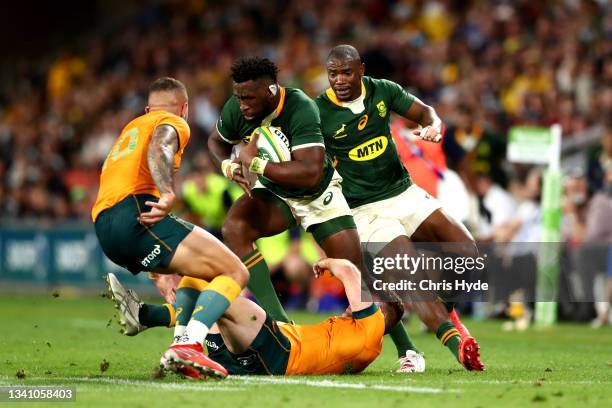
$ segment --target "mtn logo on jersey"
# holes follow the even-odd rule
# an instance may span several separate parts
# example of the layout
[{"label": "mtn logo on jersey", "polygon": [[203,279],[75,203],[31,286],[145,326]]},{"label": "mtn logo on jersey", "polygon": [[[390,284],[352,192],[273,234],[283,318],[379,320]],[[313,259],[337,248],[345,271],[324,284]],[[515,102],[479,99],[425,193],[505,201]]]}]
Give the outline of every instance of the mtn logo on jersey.
[{"label": "mtn logo on jersey", "polygon": [[152,260],[153,260],[161,253],[161,249],[159,244],[155,244],[153,249],[141,262],[141,264],[145,267],[149,266]]},{"label": "mtn logo on jersey", "polygon": [[351,160],[356,161],[366,161],[371,160],[379,156],[384,153],[388,145],[388,140],[386,136],[380,136],[369,140],[357,146],[350,151],[348,155]]}]

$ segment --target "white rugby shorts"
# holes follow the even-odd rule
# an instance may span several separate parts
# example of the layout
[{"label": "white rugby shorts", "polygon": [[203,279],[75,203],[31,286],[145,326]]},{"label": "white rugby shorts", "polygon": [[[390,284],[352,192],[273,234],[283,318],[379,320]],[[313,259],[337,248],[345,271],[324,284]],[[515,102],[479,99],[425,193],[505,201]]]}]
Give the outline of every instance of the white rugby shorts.
[{"label": "white rugby shorts", "polygon": [[416,184],[412,184],[409,188],[399,195],[379,201],[362,205],[351,210],[357,227],[361,242],[376,242],[387,243],[400,236],[404,235],[410,238],[425,219],[429,217],[433,212],[441,207],[441,203]]},{"label": "white rugby shorts", "polygon": [[[351,216],[352,214],[341,188],[342,178],[335,169],[332,178],[327,188],[321,195],[314,199],[297,199],[285,198],[278,196],[289,208],[298,225],[301,225],[304,230],[308,230],[310,226],[322,223],[343,216]],[[252,189],[265,188],[258,180]]]}]

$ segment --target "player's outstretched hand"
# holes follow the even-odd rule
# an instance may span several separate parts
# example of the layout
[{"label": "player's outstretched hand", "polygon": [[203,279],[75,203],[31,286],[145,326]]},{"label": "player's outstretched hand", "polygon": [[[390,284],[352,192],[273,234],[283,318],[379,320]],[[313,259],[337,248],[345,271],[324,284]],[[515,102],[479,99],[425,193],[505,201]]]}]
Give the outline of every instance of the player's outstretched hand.
[{"label": "player's outstretched hand", "polygon": [[316,262],[313,266],[313,271],[316,278],[318,278],[324,274],[325,272],[329,272],[331,275],[331,271],[329,267],[331,262],[331,258],[325,258]]},{"label": "player's outstretched hand", "polygon": [[423,128],[414,131],[412,133],[423,140],[435,143],[439,143],[442,139],[442,135],[439,130],[432,126],[427,126]]},{"label": "player's outstretched hand", "polygon": [[355,267],[351,262],[345,259],[325,258],[316,262],[313,266],[313,271],[317,279],[326,272],[327,272],[340,278],[347,270]]},{"label": "player's outstretched hand", "polygon": [[174,194],[165,193],[167,194],[163,194],[157,202],[151,201],[146,201],[145,205],[152,207],[150,211],[145,213],[141,213],[140,217],[138,217],[138,221],[142,224],[146,226],[151,226],[162,220],[171,210],[174,204],[176,198],[175,198]]}]

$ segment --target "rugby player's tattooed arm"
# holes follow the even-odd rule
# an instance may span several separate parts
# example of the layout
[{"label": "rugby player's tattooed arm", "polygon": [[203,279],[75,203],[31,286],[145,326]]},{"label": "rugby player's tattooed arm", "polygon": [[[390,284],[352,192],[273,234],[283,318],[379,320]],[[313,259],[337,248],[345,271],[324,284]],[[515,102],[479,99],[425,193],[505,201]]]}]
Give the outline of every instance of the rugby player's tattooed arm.
[{"label": "rugby player's tattooed arm", "polygon": [[148,163],[150,172],[161,195],[168,194],[174,194],[173,182],[174,164],[174,156],[178,150],[178,135],[176,131],[172,126],[166,125],[160,125],[154,131],[149,145],[148,154]]},{"label": "rugby player's tattooed arm", "polygon": [[442,121],[437,114],[434,108],[424,103],[419,99],[415,97],[409,109],[403,116],[408,119],[422,126],[422,129],[414,131],[415,135],[429,141],[438,142],[440,141],[443,131]]},{"label": "rugby player's tattooed arm", "polygon": [[152,207],[150,211],[142,214],[139,218],[140,222],[145,225],[152,225],[164,218],[171,210],[176,198],[173,185],[174,165],[174,157],[179,148],[178,134],[172,126],[166,125],[159,125],[154,131],[149,146],[147,156],[148,164],[150,173],[160,193],[160,198],[158,202],[146,201],[146,205]]}]

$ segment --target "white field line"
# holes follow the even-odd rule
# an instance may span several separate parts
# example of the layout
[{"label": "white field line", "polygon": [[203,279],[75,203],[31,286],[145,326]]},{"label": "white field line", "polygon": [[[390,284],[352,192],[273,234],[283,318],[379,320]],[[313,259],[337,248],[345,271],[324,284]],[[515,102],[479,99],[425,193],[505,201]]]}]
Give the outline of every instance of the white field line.
[{"label": "white field line", "polygon": [[464,379],[462,380],[449,380],[450,383],[463,384],[489,384],[493,385],[532,384],[535,382],[542,382],[542,384],[559,385],[585,385],[608,384],[612,385],[612,381],[590,380],[580,380],[574,381],[549,379],[541,380],[494,380],[476,379],[470,380]]},{"label": "white field line", "polygon": [[426,387],[402,386],[376,384],[354,383],[329,380],[310,380],[283,378],[249,377],[231,377],[232,379],[247,383],[263,383],[287,385],[301,385],[324,388],[334,388],[357,389],[384,391],[389,391],[413,393],[443,393],[447,392],[458,393],[462,390],[454,389],[450,389]]},{"label": "white field line", "polygon": [[[328,380],[302,380],[298,379],[237,376],[231,376],[223,382],[200,382],[191,384],[169,383],[165,383],[157,381],[150,381],[104,378],[76,377],[28,377],[33,380],[53,380],[62,381],[69,384],[65,386],[74,386],[74,382],[85,382],[101,384],[147,387],[162,389],[178,390],[209,391],[245,391],[244,387],[228,386],[231,384],[239,383],[244,384],[269,384],[292,385],[303,385],[312,387],[329,388],[358,389],[380,391],[387,391],[411,393],[423,393],[432,394],[450,392],[457,393],[462,391],[455,389],[449,389],[426,387],[402,386],[398,386],[378,384],[352,383]],[[0,381],[0,385],[16,385],[2,381]]]},{"label": "white field line", "polygon": [[[307,380],[287,378],[271,377],[244,377],[230,376],[229,378],[249,383],[264,383],[305,385],[319,387],[330,387],[360,389],[374,389],[390,391],[400,391],[433,393],[444,392],[460,392],[462,390],[446,388],[421,387],[397,385],[371,384],[359,383],[347,383],[330,380]],[[478,379],[467,379],[447,380],[449,385],[456,384],[478,384],[501,385],[530,385],[540,380],[494,380]],[[583,385],[612,384],[610,381],[592,380],[579,380],[575,381],[547,379],[540,382],[544,384],[557,385]]]},{"label": "white field line", "polygon": [[[191,390],[196,391],[200,390],[213,391],[245,391],[245,387],[235,387],[233,383],[254,384],[303,385],[312,387],[329,388],[361,389],[368,390],[422,393],[458,393],[463,391],[457,389],[409,386],[342,382],[330,380],[313,380],[271,377],[229,376],[227,380],[220,382],[216,381],[206,382],[180,383],[166,383],[158,381],[150,381],[109,378],[74,377],[27,377],[27,379],[42,381],[62,381],[66,384],[56,384],[60,386],[74,386],[74,382],[85,382],[102,384],[132,386],[147,387],[174,390]],[[538,380],[507,380],[461,379],[453,380],[449,379],[447,384],[478,384],[501,385],[528,385],[532,384]],[[612,382],[596,380],[559,381],[553,380],[543,380],[542,384],[559,385],[583,385],[612,384]],[[0,376],[0,385],[4,386],[20,384],[11,377]],[[28,386],[35,384],[24,384]]]},{"label": "white field line", "polygon": [[[29,377],[29,379],[36,380],[56,380],[66,382],[66,384],[59,384],[56,386],[75,386],[75,383],[81,382],[99,384],[131,386],[157,388],[155,389],[178,390],[201,391],[242,391],[247,390],[243,387],[229,387],[218,381],[204,382],[194,382],[190,384],[174,383],[166,383],[158,381],[129,380],[125,379],[103,378],[77,377]],[[0,385],[8,385],[15,386],[19,383],[11,383],[4,381],[0,381]],[[35,384],[27,384],[24,386],[31,386]]]}]

